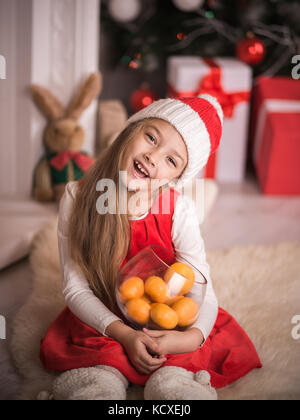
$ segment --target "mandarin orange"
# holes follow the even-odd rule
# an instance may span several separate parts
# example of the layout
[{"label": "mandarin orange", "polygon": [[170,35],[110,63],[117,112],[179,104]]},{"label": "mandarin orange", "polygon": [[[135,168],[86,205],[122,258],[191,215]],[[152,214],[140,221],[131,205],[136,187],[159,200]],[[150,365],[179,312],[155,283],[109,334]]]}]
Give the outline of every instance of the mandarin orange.
[{"label": "mandarin orange", "polygon": [[145,292],[153,301],[158,303],[162,303],[166,302],[169,297],[168,290],[168,288],[166,284],[162,278],[157,276],[151,276],[146,280],[145,285]]},{"label": "mandarin orange", "polygon": [[151,310],[150,315],[152,320],[159,326],[165,329],[171,329],[175,328],[178,322],[178,316],[174,310],[172,308],[165,304],[161,303],[156,303],[151,305]]},{"label": "mandarin orange", "polygon": [[167,300],[165,303],[166,304],[169,306],[171,306],[176,302],[184,297],[185,296],[180,295],[179,296],[175,296]]},{"label": "mandarin orange", "polygon": [[140,298],[136,298],[138,299],[131,299],[126,303],[125,308],[129,317],[134,321],[141,325],[146,325],[149,320],[151,307],[149,303],[147,303],[144,299]]},{"label": "mandarin orange", "polygon": [[151,299],[145,294],[140,298],[146,302],[146,303],[151,304]]},{"label": "mandarin orange", "polygon": [[[171,265],[169,269],[165,272],[164,277],[165,282],[168,284],[168,288],[171,296],[178,295],[184,295],[188,293],[193,287],[195,278],[195,274],[192,268],[186,264],[181,262],[176,262]],[[179,274],[180,276],[176,275]]]},{"label": "mandarin orange", "polygon": [[198,304],[191,298],[187,297],[183,297],[183,298],[174,303],[171,307],[175,311],[178,316],[178,326],[183,327],[185,327],[191,324],[195,321],[198,311]]},{"label": "mandarin orange", "polygon": [[127,301],[127,300],[135,298],[141,298],[144,294],[144,283],[142,279],[138,277],[131,277],[122,282],[122,283],[119,288],[119,291],[121,295],[121,300]]}]

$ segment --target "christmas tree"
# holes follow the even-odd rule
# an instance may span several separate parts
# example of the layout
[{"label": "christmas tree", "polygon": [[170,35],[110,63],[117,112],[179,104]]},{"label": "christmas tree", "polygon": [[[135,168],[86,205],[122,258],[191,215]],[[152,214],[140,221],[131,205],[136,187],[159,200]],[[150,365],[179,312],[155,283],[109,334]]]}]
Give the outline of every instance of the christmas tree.
[{"label": "christmas tree", "polygon": [[[218,62],[213,58],[230,57],[239,60],[222,60],[233,65],[240,66],[241,75],[240,80],[242,88],[223,89],[222,83],[216,94],[220,102],[226,105],[228,98],[242,98],[242,94],[248,95],[248,108],[243,108],[243,124],[239,114],[239,123],[226,133],[223,140],[232,154],[221,160],[224,164],[222,180],[226,182],[241,179],[238,167],[244,169],[244,159],[241,147],[248,148],[246,156],[248,170],[253,173],[253,148],[256,126],[252,111],[256,109],[253,86],[257,86],[261,80],[273,81],[278,88],[279,79],[275,80],[274,76],[286,76],[283,83],[296,79],[300,58],[300,0],[102,0],[101,27],[104,35],[102,41],[110,38],[110,48],[102,48],[101,52],[105,83],[102,98],[118,98],[126,105],[129,112],[134,112],[150,103],[156,98],[188,93],[197,94],[205,88],[215,88],[212,77],[219,72],[210,72],[196,83],[185,83],[181,91],[169,83],[176,72],[170,72],[170,56],[192,56],[191,62],[195,56],[204,59],[198,61],[212,67]],[[218,163],[212,161],[211,165],[207,165],[205,177],[215,177]],[[230,158],[233,154],[237,166],[234,170]],[[243,71],[247,70],[252,69],[250,80]],[[141,86],[142,82],[149,82],[148,90]],[[277,133],[273,132],[268,139],[269,143]],[[248,124],[251,128],[248,142],[247,133]],[[285,130],[293,132],[293,127],[286,126]],[[288,100],[291,94],[287,92],[284,97]],[[267,151],[264,160],[269,160]],[[242,66],[240,62],[245,62],[248,66]],[[211,85],[203,85],[204,80]],[[174,57],[171,62],[174,70]],[[265,171],[273,170],[266,166]],[[261,79],[257,76],[269,76]],[[236,141],[236,145],[229,142]]]},{"label": "christmas tree", "polygon": [[226,56],[237,57],[253,66],[253,76],[262,75],[272,76],[277,75],[290,75],[292,66],[291,57],[300,53],[300,2],[295,0],[114,0],[102,0],[101,22],[105,29],[110,35],[115,46],[113,59],[111,63],[112,67],[123,66],[142,72],[152,72],[164,68],[168,55],[195,55],[204,57]]}]

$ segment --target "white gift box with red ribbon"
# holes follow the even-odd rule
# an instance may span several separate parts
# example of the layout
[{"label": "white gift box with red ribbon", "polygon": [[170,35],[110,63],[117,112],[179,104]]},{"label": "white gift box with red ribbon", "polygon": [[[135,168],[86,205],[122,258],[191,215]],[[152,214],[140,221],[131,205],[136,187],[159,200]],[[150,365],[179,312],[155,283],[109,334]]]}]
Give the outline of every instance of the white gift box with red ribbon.
[{"label": "white gift box with red ribbon", "polygon": [[217,97],[222,107],[224,114],[223,132],[219,148],[210,158],[205,168],[196,177],[212,178],[222,182],[240,183],[244,180],[245,174],[249,117],[249,104],[252,85],[252,70],[249,66],[234,58],[201,58],[194,56],[171,56],[168,60],[167,76],[168,92],[168,97],[194,97],[206,92]]}]

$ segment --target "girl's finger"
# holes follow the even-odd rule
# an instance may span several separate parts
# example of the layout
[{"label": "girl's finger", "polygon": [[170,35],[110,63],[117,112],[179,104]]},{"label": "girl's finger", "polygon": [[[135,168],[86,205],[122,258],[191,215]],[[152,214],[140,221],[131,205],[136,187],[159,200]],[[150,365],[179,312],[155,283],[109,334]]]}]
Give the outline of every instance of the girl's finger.
[{"label": "girl's finger", "polygon": [[167,359],[165,356],[165,355],[158,355],[160,356],[155,356],[156,359],[162,363],[163,363],[168,360]]},{"label": "girl's finger", "polygon": [[163,363],[157,364],[159,365],[150,366],[146,364],[142,361],[139,361],[139,363],[137,369],[144,374],[149,374],[158,369],[162,364]]},{"label": "girl's finger", "polygon": [[139,373],[145,375],[147,375],[151,372],[149,372],[145,369],[142,367],[138,365],[137,364],[136,369]]},{"label": "girl's finger", "polygon": [[145,352],[141,353],[140,358],[146,366],[151,367],[159,366],[167,360],[165,357],[156,358],[151,356],[147,351],[145,348]]},{"label": "girl's finger", "polygon": [[167,359],[163,356],[159,358],[152,358],[152,360],[144,359],[144,361],[147,365],[148,367],[152,367],[156,368],[162,365]]},{"label": "girl's finger", "polygon": [[152,372],[152,370],[156,369],[160,366],[154,368],[150,366],[141,358],[139,358],[136,362],[136,366],[139,371],[144,374],[148,374]]},{"label": "girl's finger", "polygon": [[164,331],[156,330],[149,330],[145,328],[143,328],[143,332],[149,336],[152,337],[156,338],[160,337],[164,335]]},{"label": "girl's finger", "polygon": [[159,346],[151,337],[145,336],[142,338],[142,342],[150,351],[150,353],[157,354],[158,354],[159,350]]}]

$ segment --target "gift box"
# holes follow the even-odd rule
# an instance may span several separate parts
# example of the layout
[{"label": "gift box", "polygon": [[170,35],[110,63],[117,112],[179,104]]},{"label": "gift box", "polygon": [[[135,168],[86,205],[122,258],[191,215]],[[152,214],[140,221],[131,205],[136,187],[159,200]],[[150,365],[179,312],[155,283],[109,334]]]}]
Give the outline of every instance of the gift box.
[{"label": "gift box", "polygon": [[252,69],[244,63],[234,58],[201,58],[194,56],[172,56],[168,58],[167,69],[168,97],[194,97],[206,92],[217,97],[222,107],[224,115],[223,133],[219,148],[210,158],[204,170],[199,173],[196,177],[212,178],[221,182],[229,182],[238,183],[242,182],[245,175],[248,133],[250,92],[252,88]]},{"label": "gift box", "polygon": [[264,77],[259,77],[253,92],[253,106],[251,126],[251,146],[254,164],[261,190],[264,194],[275,195],[300,195],[300,189],[300,85],[299,81],[284,77],[276,77],[272,78]]}]

